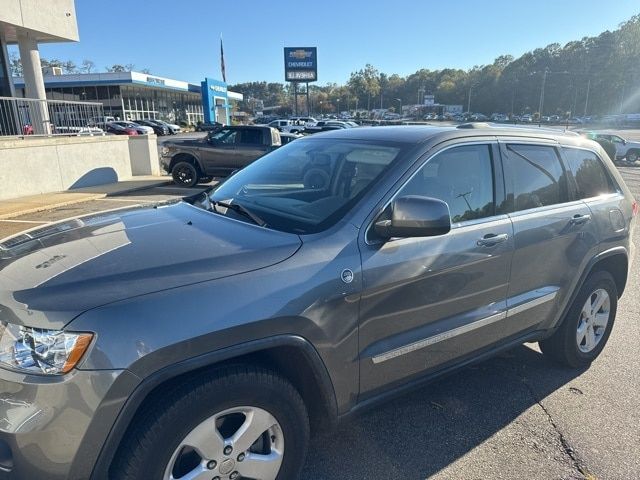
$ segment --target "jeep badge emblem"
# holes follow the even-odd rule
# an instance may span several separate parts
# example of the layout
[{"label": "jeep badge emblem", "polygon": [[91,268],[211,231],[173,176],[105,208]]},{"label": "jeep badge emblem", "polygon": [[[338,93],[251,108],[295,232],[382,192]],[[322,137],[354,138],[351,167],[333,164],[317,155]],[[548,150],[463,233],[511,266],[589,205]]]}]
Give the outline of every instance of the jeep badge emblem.
[{"label": "jeep badge emblem", "polygon": [[350,269],[346,269],[342,271],[341,276],[342,281],[347,284],[352,282],[354,277],[353,273]]}]

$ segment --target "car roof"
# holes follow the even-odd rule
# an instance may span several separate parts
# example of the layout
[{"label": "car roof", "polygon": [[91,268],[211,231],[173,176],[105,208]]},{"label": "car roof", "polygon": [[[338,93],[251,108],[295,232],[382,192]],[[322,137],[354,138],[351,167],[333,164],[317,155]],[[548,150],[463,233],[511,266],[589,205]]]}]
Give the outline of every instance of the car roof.
[{"label": "car roof", "polygon": [[555,129],[525,126],[501,125],[480,122],[478,123],[464,124],[456,126],[435,126],[413,125],[364,127],[335,130],[314,135],[326,138],[389,141],[411,144],[421,144],[433,141],[443,141],[452,139],[479,136],[514,136],[542,138],[555,140],[580,138],[577,133]]}]

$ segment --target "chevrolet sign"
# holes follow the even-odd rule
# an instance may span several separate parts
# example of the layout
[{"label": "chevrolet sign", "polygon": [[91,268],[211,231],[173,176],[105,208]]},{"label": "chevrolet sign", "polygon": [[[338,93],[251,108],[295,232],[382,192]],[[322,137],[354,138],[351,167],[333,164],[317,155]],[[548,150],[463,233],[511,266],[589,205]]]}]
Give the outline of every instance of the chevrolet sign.
[{"label": "chevrolet sign", "polygon": [[317,47],[284,47],[285,73],[285,80],[291,82],[312,82],[317,80]]}]

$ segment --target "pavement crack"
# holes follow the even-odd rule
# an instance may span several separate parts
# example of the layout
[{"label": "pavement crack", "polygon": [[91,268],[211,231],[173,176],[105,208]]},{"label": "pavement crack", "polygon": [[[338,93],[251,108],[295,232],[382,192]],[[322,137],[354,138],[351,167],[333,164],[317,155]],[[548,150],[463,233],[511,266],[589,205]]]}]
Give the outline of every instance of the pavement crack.
[{"label": "pavement crack", "polygon": [[557,435],[564,454],[570,459],[575,469],[583,476],[585,480],[597,480],[596,476],[591,473],[586,466],[586,462],[579,457],[576,452],[555,422],[550,412],[538,397],[534,389],[525,379],[521,379],[525,387],[535,402],[542,410],[546,416],[549,423]]}]

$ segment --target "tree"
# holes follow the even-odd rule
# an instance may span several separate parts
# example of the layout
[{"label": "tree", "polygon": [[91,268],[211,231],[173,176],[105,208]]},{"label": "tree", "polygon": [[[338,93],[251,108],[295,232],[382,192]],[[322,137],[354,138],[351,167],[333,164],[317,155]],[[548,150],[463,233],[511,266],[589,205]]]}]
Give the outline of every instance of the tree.
[{"label": "tree", "polygon": [[66,74],[70,74],[77,73],[78,69],[77,70],[77,65],[72,60],[68,60],[64,62],[63,61],[61,67],[64,73]]},{"label": "tree", "polygon": [[118,72],[118,73],[125,72],[127,71],[126,67],[122,65],[118,64],[115,64],[110,67],[106,67],[106,71],[111,73]]},{"label": "tree", "polygon": [[86,59],[84,59],[80,68],[80,72],[90,74],[95,68],[95,64],[92,60]]},{"label": "tree", "polygon": [[21,61],[19,56],[15,53],[11,53],[9,60],[9,64],[10,74],[15,77],[21,77],[23,74],[23,69]]}]

